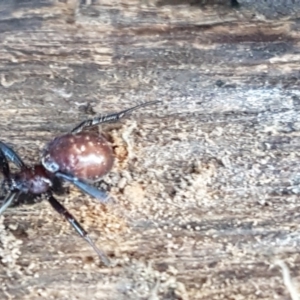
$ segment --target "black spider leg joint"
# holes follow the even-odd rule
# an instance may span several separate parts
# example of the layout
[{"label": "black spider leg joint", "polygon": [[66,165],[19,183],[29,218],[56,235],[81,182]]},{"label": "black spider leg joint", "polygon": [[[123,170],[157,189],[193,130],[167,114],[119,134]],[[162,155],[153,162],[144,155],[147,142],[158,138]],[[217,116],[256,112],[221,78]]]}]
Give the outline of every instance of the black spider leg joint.
[{"label": "black spider leg joint", "polygon": [[12,149],[7,145],[4,143],[0,141],[0,147],[2,154],[6,159],[6,163],[7,161],[7,159],[14,163],[16,166],[22,169],[26,167],[25,163],[22,160],[13,149]]}]

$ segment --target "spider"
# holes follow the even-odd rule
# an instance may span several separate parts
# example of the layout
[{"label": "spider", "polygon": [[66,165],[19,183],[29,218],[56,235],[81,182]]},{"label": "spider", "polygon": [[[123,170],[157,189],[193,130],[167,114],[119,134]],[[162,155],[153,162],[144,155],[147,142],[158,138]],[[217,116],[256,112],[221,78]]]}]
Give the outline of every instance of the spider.
[{"label": "spider", "polygon": [[[73,216],[53,195],[54,180],[64,180],[73,184],[87,194],[96,198],[103,203],[107,203],[109,196],[102,190],[98,189],[90,184],[101,180],[101,177],[108,173],[111,169],[113,165],[114,159],[113,151],[110,144],[103,134],[83,130],[104,123],[117,121],[122,118],[128,113],[142,107],[158,103],[161,101],[150,101],[119,112],[101,116],[83,121],[74,128],[69,133],[56,137],[46,145],[42,152],[41,163],[33,166],[27,166],[13,149],[3,142],[0,141],[0,172],[2,172],[4,177],[4,182],[8,187],[8,192],[0,209],[0,215],[7,209],[14,200],[18,201],[18,197],[22,194],[44,195],[54,209],[66,219],[73,227],[76,231],[94,250],[105,265],[110,266],[110,261],[103,251],[98,248],[81,225]],[[11,174],[8,161],[13,163],[20,169],[19,173]]]}]

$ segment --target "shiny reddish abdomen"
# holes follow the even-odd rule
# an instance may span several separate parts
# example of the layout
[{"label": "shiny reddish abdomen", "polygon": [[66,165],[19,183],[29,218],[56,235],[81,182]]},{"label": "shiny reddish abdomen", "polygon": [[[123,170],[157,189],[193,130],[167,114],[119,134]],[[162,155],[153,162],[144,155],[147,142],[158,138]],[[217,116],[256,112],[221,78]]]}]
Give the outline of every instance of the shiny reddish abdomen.
[{"label": "shiny reddish abdomen", "polygon": [[102,135],[91,132],[81,132],[76,134],[69,133],[56,138],[47,145],[43,153],[43,165],[50,170],[47,166],[51,163],[56,164],[60,171],[74,176],[82,180],[94,182],[100,180],[102,176],[103,176],[111,170],[114,160],[113,152],[109,143]]}]

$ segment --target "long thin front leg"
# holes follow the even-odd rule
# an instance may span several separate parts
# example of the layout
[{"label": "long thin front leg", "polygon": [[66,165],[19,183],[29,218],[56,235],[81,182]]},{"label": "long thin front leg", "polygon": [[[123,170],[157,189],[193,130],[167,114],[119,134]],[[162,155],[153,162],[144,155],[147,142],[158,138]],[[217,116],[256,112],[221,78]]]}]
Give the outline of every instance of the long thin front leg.
[{"label": "long thin front leg", "polygon": [[102,261],[106,266],[110,266],[110,261],[106,255],[98,248],[90,238],[87,233],[79,223],[73,216],[72,214],[68,212],[66,208],[54,198],[52,194],[48,193],[47,197],[49,202],[55,210],[66,218],[66,219],[73,227],[82,238],[86,240],[98,255]]},{"label": "long thin front leg", "polygon": [[25,163],[22,160],[17,154],[14,150],[4,143],[0,141],[0,148],[7,159],[11,161],[17,166],[20,168],[24,168],[25,167]]},{"label": "long thin front leg", "polygon": [[114,122],[122,118],[128,113],[139,108],[150,105],[152,105],[162,102],[160,101],[151,101],[149,102],[143,103],[117,113],[110,114],[101,116],[91,119],[86,120],[82,122],[78,125],[70,132],[75,133],[81,132],[84,128],[95,126],[104,123],[110,122]]}]

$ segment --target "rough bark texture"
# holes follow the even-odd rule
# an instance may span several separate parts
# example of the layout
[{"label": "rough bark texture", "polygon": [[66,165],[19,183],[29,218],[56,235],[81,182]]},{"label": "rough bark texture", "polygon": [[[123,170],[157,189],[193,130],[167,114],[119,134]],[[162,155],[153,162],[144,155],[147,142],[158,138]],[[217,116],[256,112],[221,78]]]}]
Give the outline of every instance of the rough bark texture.
[{"label": "rough bark texture", "polygon": [[101,264],[93,251],[45,201],[32,205],[22,205],[8,209],[1,218],[0,245],[1,266],[0,271],[0,299],[264,299],[291,299],[290,291],[285,287],[280,266],[284,262],[295,282],[299,282],[300,215],[299,194],[300,100],[299,77],[299,1],[276,1],[276,5],[268,5],[268,1],[240,1],[240,8],[231,8],[228,1],[172,1],[90,1],[80,4],[75,1],[0,1],[0,124],[1,140],[8,143],[30,164],[39,161],[39,153],[45,143],[55,136],[66,132],[80,121],[95,114],[117,111],[145,101],[161,100],[164,104],[143,108],[116,125],[102,127],[112,138],[117,158],[113,171],[105,178],[117,203],[106,207],[70,186],[69,194],[57,196],[83,224],[96,242],[114,261],[115,267],[107,268]]}]

